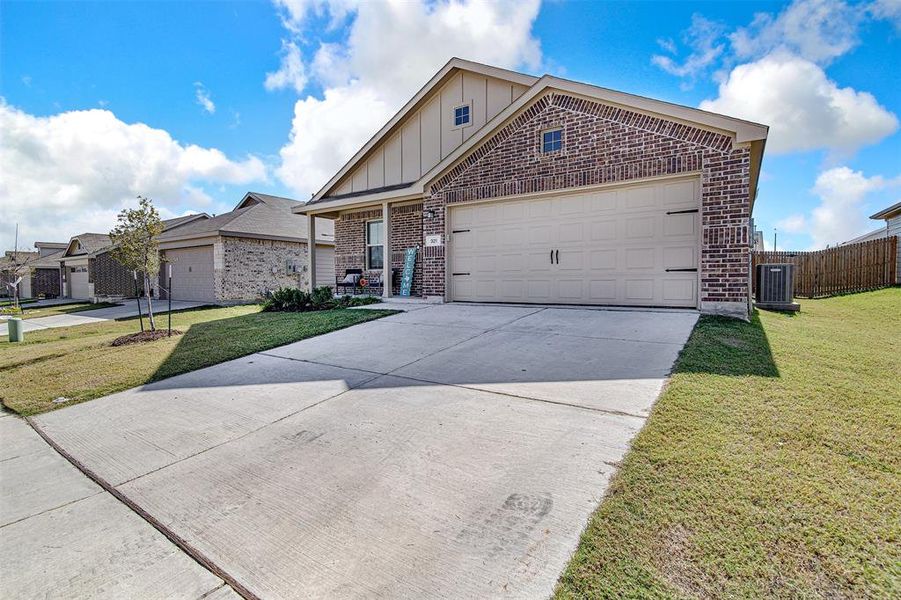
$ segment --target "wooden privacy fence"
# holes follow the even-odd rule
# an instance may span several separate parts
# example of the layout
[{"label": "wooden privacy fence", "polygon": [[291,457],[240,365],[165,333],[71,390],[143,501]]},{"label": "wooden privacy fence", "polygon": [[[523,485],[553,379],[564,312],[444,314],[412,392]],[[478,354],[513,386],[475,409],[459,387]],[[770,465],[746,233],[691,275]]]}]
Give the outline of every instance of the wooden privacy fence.
[{"label": "wooden privacy fence", "polygon": [[845,245],[818,251],[799,252],[785,251],[758,251],[752,253],[752,272],[754,289],[756,290],[756,265],[764,263],[790,263],[795,266],[794,283],[794,297],[815,298],[875,289],[895,285],[898,237],[892,237]]}]

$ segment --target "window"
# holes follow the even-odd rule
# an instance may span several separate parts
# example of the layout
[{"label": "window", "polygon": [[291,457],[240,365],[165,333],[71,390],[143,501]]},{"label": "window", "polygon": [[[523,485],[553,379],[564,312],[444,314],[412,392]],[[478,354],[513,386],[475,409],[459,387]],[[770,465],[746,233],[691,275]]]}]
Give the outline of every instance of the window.
[{"label": "window", "polygon": [[470,123],[470,106],[466,104],[454,108],[454,127],[460,127],[466,125]]},{"label": "window", "polygon": [[366,269],[382,269],[384,266],[384,230],[383,221],[378,220],[366,222]]},{"label": "window", "polygon": [[542,137],[542,152],[546,153],[558,151],[562,148],[562,129],[551,130],[543,132]]}]

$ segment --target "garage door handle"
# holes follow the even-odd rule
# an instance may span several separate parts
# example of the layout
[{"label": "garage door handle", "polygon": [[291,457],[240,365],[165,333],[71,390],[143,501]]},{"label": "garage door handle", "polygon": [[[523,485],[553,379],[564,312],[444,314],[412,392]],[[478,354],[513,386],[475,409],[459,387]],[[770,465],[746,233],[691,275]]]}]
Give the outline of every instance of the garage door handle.
[{"label": "garage door handle", "polygon": [[453,230],[452,233],[460,233],[469,232],[472,230],[468,229],[460,229],[458,230]]},{"label": "garage door handle", "polygon": [[700,211],[697,209],[686,209],[688,210],[668,211],[667,211],[666,215],[681,214],[696,213]]},{"label": "garage door handle", "polygon": [[559,264],[559,250],[560,249],[556,250],[555,259],[556,257],[556,264]]},{"label": "garage door handle", "polygon": [[667,272],[697,272],[697,268],[669,268],[664,270]]},{"label": "garage door handle", "polygon": [[553,264],[554,262],[554,252],[552,249],[550,252],[550,263]]},{"label": "garage door handle", "polygon": [[456,272],[451,274],[453,275],[451,276],[467,276],[471,274],[468,272]]}]

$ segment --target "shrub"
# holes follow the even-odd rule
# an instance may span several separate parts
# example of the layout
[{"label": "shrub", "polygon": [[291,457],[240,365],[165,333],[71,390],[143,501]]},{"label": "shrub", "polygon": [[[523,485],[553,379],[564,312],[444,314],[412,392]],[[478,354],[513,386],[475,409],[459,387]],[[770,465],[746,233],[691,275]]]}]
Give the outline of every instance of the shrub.
[{"label": "shrub", "polygon": [[269,312],[283,311],[288,312],[298,312],[344,308],[355,306],[362,306],[381,302],[378,298],[366,296],[352,296],[346,295],[335,300],[331,288],[324,286],[314,289],[311,294],[298,288],[280,288],[270,293],[263,303],[263,310]]}]

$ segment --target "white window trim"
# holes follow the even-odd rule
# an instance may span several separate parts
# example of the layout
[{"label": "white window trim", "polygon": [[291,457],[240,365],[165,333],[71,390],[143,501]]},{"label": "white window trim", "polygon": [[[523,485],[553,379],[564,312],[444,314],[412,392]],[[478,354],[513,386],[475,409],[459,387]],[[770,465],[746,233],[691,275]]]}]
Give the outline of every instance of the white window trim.
[{"label": "white window trim", "polygon": [[[385,238],[384,219],[381,218],[377,219],[373,219],[365,221],[364,228],[364,264],[365,270],[373,270],[374,268],[370,265],[369,248],[381,246],[383,250],[382,254],[383,266],[386,259],[385,254]],[[383,229],[383,244],[369,244],[369,223],[381,222]],[[383,267],[375,267],[380,269]]]},{"label": "white window trim", "polygon": [[[539,134],[539,151],[541,155],[553,155],[564,152],[566,146],[565,139],[564,128],[561,126],[554,126],[556,127],[551,127],[541,130]],[[545,151],[544,146],[544,136],[549,133],[555,132],[556,131],[560,131],[560,148],[556,150]]]},{"label": "white window trim", "polygon": [[[453,106],[451,112],[452,126],[452,130],[456,130],[465,128],[473,125],[473,111],[472,100],[466,102],[460,103]],[[467,122],[460,125],[456,125],[455,120],[456,110],[465,106],[469,108],[469,118]]]}]

